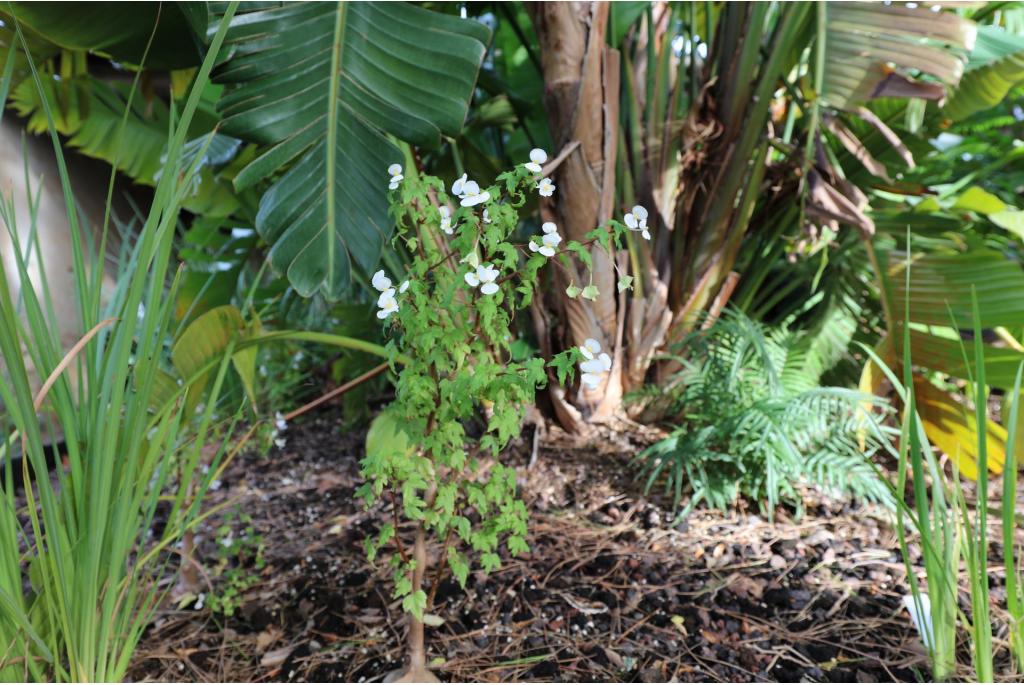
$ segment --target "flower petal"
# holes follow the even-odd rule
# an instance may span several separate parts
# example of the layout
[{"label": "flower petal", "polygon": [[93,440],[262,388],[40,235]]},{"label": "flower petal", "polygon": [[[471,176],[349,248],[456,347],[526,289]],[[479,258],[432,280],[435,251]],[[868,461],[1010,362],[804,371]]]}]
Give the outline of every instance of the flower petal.
[{"label": "flower petal", "polygon": [[467,174],[464,173],[461,177],[454,182],[452,186],[452,195],[458,196],[462,197],[463,193],[464,186],[467,180]]},{"label": "flower petal", "polygon": [[538,252],[540,248],[534,240],[530,240],[528,244],[529,250],[533,252]]},{"label": "flower petal", "polygon": [[480,288],[481,293],[485,295],[490,295],[495,293],[499,290],[499,286],[496,283],[490,282],[483,284]]},{"label": "flower petal", "polygon": [[524,163],[523,165],[526,169],[535,174],[539,174],[542,173],[542,168],[540,164],[530,162],[528,163]]},{"label": "flower petal", "polygon": [[546,152],[542,149],[538,148],[535,148],[530,151],[529,156],[532,163],[537,164],[543,164],[547,161],[548,157]]},{"label": "flower petal", "polygon": [[643,221],[648,218],[648,211],[642,206],[636,205],[631,210],[634,215],[638,220]]},{"label": "flower petal", "polygon": [[406,292],[409,286],[409,280],[405,280],[400,286],[399,289],[399,293],[403,293]]},{"label": "flower petal", "polygon": [[630,229],[635,230],[638,228],[638,222],[635,216],[631,213],[627,213],[624,217],[624,222]]},{"label": "flower petal", "polygon": [[553,222],[549,222],[542,223],[542,229],[545,234],[550,234],[557,233],[557,225]]},{"label": "flower petal", "polygon": [[584,373],[581,377],[581,384],[589,390],[596,390],[600,385],[602,378],[600,375],[588,373]]},{"label": "flower petal", "polygon": [[554,249],[546,245],[539,249],[539,253],[547,257],[552,257],[556,254]]},{"label": "flower petal", "polygon": [[392,284],[391,280],[386,275],[383,269],[373,273],[371,284],[372,282],[373,287],[379,291],[383,292],[390,288]]},{"label": "flower petal", "polygon": [[476,273],[472,272],[467,272],[464,277],[465,281],[472,287],[476,287],[480,285],[480,280]]},{"label": "flower petal", "polygon": [[402,165],[395,163],[396,164],[391,164],[388,168],[389,175],[394,176],[398,176],[402,174],[403,169]]}]

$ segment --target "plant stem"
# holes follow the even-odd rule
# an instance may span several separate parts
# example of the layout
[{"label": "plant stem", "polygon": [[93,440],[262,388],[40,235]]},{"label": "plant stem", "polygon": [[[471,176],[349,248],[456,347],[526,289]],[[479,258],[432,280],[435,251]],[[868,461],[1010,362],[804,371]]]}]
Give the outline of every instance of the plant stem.
[{"label": "plant stem", "polygon": [[[409,655],[409,672],[414,674],[420,672],[426,668],[424,629],[422,618],[417,618],[414,614],[409,613],[408,649]],[[417,523],[413,554],[414,565],[412,591],[417,592],[421,589],[426,565],[425,531],[423,523]]]}]

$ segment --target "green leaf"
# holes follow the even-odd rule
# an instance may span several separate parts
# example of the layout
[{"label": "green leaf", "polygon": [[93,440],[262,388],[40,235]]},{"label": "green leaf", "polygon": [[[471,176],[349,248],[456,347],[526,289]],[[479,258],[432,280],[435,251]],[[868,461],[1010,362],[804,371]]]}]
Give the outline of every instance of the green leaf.
[{"label": "green leaf", "polygon": [[582,291],[579,287],[571,283],[565,290],[567,296],[571,298],[575,298],[580,295]]},{"label": "green leaf", "polygon": [[416,592],[406,595],[402,602],[403,611],[410,613],[418,619],[422,620],[426,606],[427,598],[424,590],[417,590]]},{"label": "green leaf", "polygon": [[583,298],[591,300],[596,301],[599,295],[598,287],[592,284],[585,287],[580,293]]},{"label": "green leaf", "polygon": [[488,552],[481,555],[481,566],[486,573],[489,573],[500,568],[501,564],[500,557],[496,554]]},{"label": "green leaf", "polygon": [[[187,381],[213,360],[221,356],[231,341],[247,333],[247,327],[239,310],[234,305],[223,305],[204,313],[189,324],[174,343],[171,353],[172,363],[182,378]],[[255,362],[256,347],[236,352],[232,357],[232,362],[250,397],[254,402]],[[207,371],[189,388],[187,414],[198,404],[211,372]]]},{"label": "green leaf", "polygon": [[368,274],[376,265],[393,226],[387,212],[387,166],[404,160],[386,134],[426,147],[438,147],[442,134],[456,136],[463,125],[489,32],[482,24],[426,10],[406,3],[330,3],[298,2],[238,14],[227,37],[233,51],[230,59],[220,65],[214,79],[227,86],[218,107],[223,115],[223,132],[267,147],[234,180],[240,189],[263,180],[273,180],[259,204],[255,227],[271,246],[270,263],[287,276],[296,290],[307,297],[318,290],[336,300],[351,286],[354,270]]},{"label": "green leaf", "polygon": [[[959,328],[967,329],[971,328],[971,287],[976,288],[982,325],[987,328],[999,326],[1011,327],[1024,325],[1024,298],[1019,297],[1019,293],[1024,292],[1024,271],[1019,264],[992,250],[978,249],[962,254],[929,254],[913,259],[908,307],[914,323],[946,327],[952,325],[951,316]],[[886,289],[892,303],[891,310],[902,318],[903,307],[896,304],[904,302],[907,296],[904,279],[905,257],[903,253],[893,252],[888,255],[890,267],[885,271]]]},{"label": "green leaf", "polygon": [[95,52],[120,62],[140,63],[152,33],[153,41],[146,59],[146,67],[152,69],[175,69],[200,65],[205,54],[208,19],[207,2],[124,3],[114,2],[9,2],[2,6],[1,16],[8,20],[12,14],[36,33],[62,48]]},{"label": "green leaf", "polygon": [[990,221],[1016,235],[1019,239],[1024,239],[1024,211],[1015,209],[1008,209],[991,213],[988,217]]},{"label": "green leaf", "polygon": [[393,412],[385,410],[372,421],[366,437],[366,454],[374,459],[388,460],[409,455],[413,450],[413,446],[409,444],[408,436],[402,429],[398,418]]},{"label": "green leaf", "polygon": [[960,121],[977,112],[993,107],[1004,99],[1011,89],[1024,81],[1024,36],[1007,31],[997,26],[986,25],[978,28],[977,42],[968,62],[966,70],[959,86],[951,96],[941,112],[952,121]]},{"label": "green leaf", "polygon": [[996,196],[977,186],[971,186],[962,194],[957,199],[952,208],[961,210],[974,211],[985,215],[1003,211],[1007,208],[1006,204]]},{"label": "green leaf", "polygon": [[621,0],[611,4],[609,23],[609,41],[612,46],[618,47],[631,26],[644,14],[651,3],[644,1]]}]

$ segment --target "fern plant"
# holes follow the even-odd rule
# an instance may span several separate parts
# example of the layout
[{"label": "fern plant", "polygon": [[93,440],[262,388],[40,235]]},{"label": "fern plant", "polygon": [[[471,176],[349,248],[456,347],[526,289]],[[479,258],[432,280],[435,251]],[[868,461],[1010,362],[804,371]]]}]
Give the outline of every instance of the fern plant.
[{"label": "fern plant", "polygon": [[865,417],[858,407],[864,396],[849,389],[817,386],[831,352],[819,345],[806,333],[764,326],[737,312],[728,312],[709,329],[692,334],[683,344],[687,356],[673,356],[680,368],[663,387],[646,390],[647,399],[662,402],[678,422],[667,437],[638,454],[636,464],[646,476],[645,492],[661,483],[677,508],[687,491],[690,497],[682,516],[702,501],[721,510],[741,496],[756,500],[769,515],[780,502],[802,508],[799,485],[816,485],[834,493],[876,501],[889,501],[889,494],[869,458],[880,446],[881,429],[874,424],[865,432]]}]

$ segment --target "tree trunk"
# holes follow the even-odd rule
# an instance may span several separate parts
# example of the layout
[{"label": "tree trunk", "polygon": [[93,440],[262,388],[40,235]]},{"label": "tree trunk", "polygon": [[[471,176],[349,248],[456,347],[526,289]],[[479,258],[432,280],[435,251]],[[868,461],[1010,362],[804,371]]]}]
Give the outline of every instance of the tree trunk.
[{"label": "tree trunk", "polygon": [[[545,104],[556,152],[579,143],[555,172],[557,190],[553,202],[544,202],[541,210],[545,220],[554,220],[567,239],[583,241],[586,234],[612,217],[614,200],[620,69],[618,52],[605,44],[609,3],[589,2],[527,3],[539,41],[545,88]],[[581,344],[588,338],[597,339],[613,358],[613,367],[602,387],[594,391],[579,390],[573,398],[553,389],[550,395],[562,424],[608,418],[619,409],[623,395],[621,341],[625,313],[618,303],[615,274],[609,255],[596,245],[592,249],[594,282],[600,293],[597,300],[570,299],[563,293],[570,284],[587,285],[590,277],[576,263],[569,269],[553,268],[554,294],[545,305],[559,316],[561,328],[553,329],[534,312],[534,323],[543,345],[558,350]]]}]

